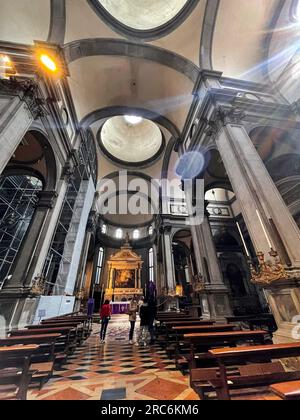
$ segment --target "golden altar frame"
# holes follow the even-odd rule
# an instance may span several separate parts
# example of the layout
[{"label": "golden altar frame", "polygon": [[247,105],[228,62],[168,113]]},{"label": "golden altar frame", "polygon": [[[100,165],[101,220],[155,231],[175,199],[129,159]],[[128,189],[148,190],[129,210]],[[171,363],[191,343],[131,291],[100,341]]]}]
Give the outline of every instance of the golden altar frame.
[{"label": "golden altar frame", "polygon": [[127,300],[135,295],[143,295],[143,290],[141,286],[141,275],[143,263],[141,256],[135,253],[129,243],[129,237],[127,234],[125,243],[121,250],[112,256],[107,262],[109,270],[106,293],[105,294],[105,299],[119,301],[126,299]]}]

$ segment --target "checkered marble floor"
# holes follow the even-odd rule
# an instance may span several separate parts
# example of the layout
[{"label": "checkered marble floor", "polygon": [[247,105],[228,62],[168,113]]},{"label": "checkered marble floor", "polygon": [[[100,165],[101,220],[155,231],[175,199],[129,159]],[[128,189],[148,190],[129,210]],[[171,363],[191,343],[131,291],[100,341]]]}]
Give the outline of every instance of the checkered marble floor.
[{"label": "checkered marble floor", "polygon": [[107,339],[105,345],[101,345],[99,341],[99,332],[100,326],[96,325],[92,335],[83,346],[78,349],[59,370],[55,371],[53,378],[47,383],[41,391],[35,390],[30,391],[27,399],[36,400],[162,400],[198,400],[197,396],[188,385],[189,379],[177,371],[173,363],[159,346],[155,346],[147,348],[139,348],[128,343],[128,335],[129,325],[127,316],[114,316],[109,326]]}]

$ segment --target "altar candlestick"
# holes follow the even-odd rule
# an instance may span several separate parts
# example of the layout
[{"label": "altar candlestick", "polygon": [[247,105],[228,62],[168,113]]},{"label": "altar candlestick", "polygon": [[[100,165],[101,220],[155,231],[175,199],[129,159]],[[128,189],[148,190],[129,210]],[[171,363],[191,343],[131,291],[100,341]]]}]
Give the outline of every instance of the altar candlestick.
[{"label": "altar candlestick", "polygon": [[260,214],[258,210],[256,210],[257,214],[258,217],[264,233],[267,240],[268,244],[270,248],[271,249],[272,249],[272,245],[269,237],[266,230],[265,226],[263,222]]},{"label": "altar candlestick", "polygon": [[241,237],[242,241],[247,257],[250,258],[250,254],[248,249],[244,238],[239,224],[240,223],[236,222],[237,227],[239,231],[239,233]]}]

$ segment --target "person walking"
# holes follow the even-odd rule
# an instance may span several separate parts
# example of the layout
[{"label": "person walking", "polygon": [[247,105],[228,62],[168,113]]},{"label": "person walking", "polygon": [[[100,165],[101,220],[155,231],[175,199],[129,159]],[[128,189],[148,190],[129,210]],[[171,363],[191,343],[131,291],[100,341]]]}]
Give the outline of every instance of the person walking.
[{"label": "person walking", "polygon": [[111,308],[109,300],[106,300],[103,305],[100,312],[100,316],[102,324],[101,323],[100,339],[100,343],[103,344],[105,343],[105,339],[109,322],[111,318]]},{"label": "person walking", "polygon": [[142,304],[140,307],[139,316],[140,314],[140,332],[138,341],[137,346],[142,346],[146,347],[148,345],[149,337],[149,311],[148,300],[144,299]]},{"label": "person walking", "polygon": [[138,303],[136,297],[134,296],[130,303],[129,310],[128,312],[130,325],[129,340],[129,344],[134,344],[133,340],[137,316],[138,308]]}]

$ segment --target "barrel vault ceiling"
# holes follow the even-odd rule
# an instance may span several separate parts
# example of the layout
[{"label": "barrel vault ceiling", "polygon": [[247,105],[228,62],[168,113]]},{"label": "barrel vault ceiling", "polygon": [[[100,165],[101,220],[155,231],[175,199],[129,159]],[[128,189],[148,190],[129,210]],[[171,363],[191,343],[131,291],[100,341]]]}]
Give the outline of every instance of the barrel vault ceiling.
[{"label": "barrel vault ceiling", "polygon": [[[176,164],[173,147],[183,128],[193,99],[192,92],[199,70],[204,69],[222,71],[225,76],[260,81],[266,77],[260,66],[269,55],[268,46],[272,45],[270,38],[279,12],[290,0],[176,0],[169,2],[162,0],[143,0],[138,3],[134,0],[69,0],[1,0],[0,40],[23,44],[33,44],[35,40],[49,41],[60,45],[64,50],[70,73],[68,80],[78,120],[86,128],[91,128],[97,141],[106,122],[114,116],[130,114],[141,116],[145,119],[154,120],[162,133],[164,147],[160,154],[153,153],[153,160],[132,166],[135,170],[151,177],[160,177],[163,169],[168,173],[166,161]],[[119,171],[122,165],[109,157],[99,147],[100,177]],[[123,144],[128,144],[130,137]]]}]

